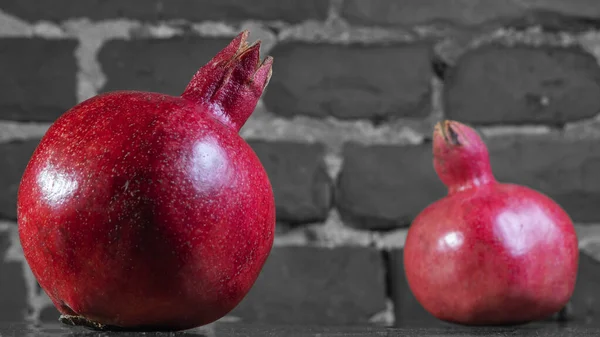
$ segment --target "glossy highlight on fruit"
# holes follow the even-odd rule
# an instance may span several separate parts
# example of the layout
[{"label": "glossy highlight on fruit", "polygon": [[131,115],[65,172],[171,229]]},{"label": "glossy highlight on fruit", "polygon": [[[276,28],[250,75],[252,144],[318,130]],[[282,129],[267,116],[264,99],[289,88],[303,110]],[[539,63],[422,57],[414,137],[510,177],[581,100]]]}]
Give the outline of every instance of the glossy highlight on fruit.
[{"label": "glossy highlight on fruit", "polygon": [[441,320],[468,325],[495,325],[518,324],[546,318],[559,311],[566,305],[573,293],[577,274],[579,254],[577,236],[569,215],[556,203],[546,195],[524,186],[498,182],[492,172],[487,147],[475,130],[459,122],[447,120],[436,124],[433,135],[434,168],[442,182],[449,188],[447,196],[431,204],[416,217],[409,230],[404,248],[404,268],[409,287],[420,304],[431,314]]},{"label": "glossy highlight on fruit", "polygon": [[196,73],[180,97],[151,92],[131,91],[110,92],[93,97],[71,108],[51,126],[35,151],[23,175],[18,194],[18,218],[20,239],[26,259],[39,283],[62,314],[62,322],[101,329],[182,330],[210,323],[226,315],[242,300],[254,283],[272,247],[275,227],[275,203],[270,182],[258,157],[238,133],[253,111],[271,76],[272,57],[260,62],[259,42],[249,46],[246,41],[249,32],[244,31]]}]

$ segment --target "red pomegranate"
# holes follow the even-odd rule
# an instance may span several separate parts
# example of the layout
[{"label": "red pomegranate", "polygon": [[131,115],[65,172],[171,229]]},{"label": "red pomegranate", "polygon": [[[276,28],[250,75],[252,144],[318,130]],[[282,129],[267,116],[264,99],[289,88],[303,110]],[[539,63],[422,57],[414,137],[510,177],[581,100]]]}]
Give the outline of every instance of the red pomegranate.
[{"label": "red pomegranate", "polygon": [[259,159],[238,133],[253,111],[271,76],[272,58],[268,57],[260,64],[258,43],[248,46],[246,42],[248,32],[243,32],[195,74],[181,97],[148,92],[130,91],[111,92],[88,99],[69,110],[50,127],[35,151],[23,175],[18,195],[18,217],[20,238],[26,259],[39,283],[62,314],[64,322],[103,329],[182,330],[210,323],[227,314],[243,299],[255,281],[271,249],[274,236],[275,208],[271,185]]},{"label": "red pomegranate", "polygon": [[492,174],[487,147],[474,129],[455,121],[443,121],[435,126],[433,137],[434,168],[441,180],[448,188],[448,195],[425,208],[415,219],[409,230],[404,249],[404,267],[409,287],[420,304],[431,314],[441,320],[468,325],[500,325],[524,323],[548,317],[565,306],[574,291],[579,255],[576,233],[569,215],[550,198],[527,187],[498,182]]}]

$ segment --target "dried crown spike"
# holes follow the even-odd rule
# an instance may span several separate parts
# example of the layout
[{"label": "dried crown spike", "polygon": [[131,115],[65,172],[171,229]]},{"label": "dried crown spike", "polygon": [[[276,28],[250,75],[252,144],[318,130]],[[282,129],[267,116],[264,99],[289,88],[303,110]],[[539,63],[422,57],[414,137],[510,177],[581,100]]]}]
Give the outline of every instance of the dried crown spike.
[{"label": "dried crown spike", "polygon": [[272,74],[273,57],[268,56],[260,63],[260,52],[261,40],[250,45],[247,43],[248,31],[243,31],[225,48],[195,74],[181,96],[198,104],[209,106],[216,118],[238,131],[245,123],[253,111],[258,100],[268,84]]}]

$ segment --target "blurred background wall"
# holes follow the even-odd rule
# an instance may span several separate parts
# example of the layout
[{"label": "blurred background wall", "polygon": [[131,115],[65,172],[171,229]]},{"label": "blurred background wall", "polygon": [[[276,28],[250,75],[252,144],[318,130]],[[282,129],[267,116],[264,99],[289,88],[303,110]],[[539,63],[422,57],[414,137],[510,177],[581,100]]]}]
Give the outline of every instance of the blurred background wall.
[{"label": "blurred background wall", "polygon": [[71,106],[98,93],[119,89],[138,89],[180,94],[195,71],[243,29],[251,30],[250,40],[263,39],[262,53],[274,56],[274,75],[259,107],[241,132],[263,161],[275,189],[279,226],[274,249],[252,292],[226,320],[284,324],[402,324],[416,320],[439,324],[424,312],[409,292],[403,275],[402,248],[409,223],[420,210],[446,193],[433,171],[429,139],[435,122],[445,117],[476,125],[489,144],[495,173],[500,180],[524,184],[551,195],[568,211],[577,224],[582,252],[578,286],[568,311],[570,319],[593,320],[600,308],[600,226],[600,103],[600,6],[597,0],[532,0],[510,1],[486,0],[217,0],[213,1],[191,0],[1,0],[0,9],[0,258],[0,320],[33,319],[55,322],[58,314],[36,283],[25,262],[18,242],[15,205],[19,180],[31,154],[50,123]]}]

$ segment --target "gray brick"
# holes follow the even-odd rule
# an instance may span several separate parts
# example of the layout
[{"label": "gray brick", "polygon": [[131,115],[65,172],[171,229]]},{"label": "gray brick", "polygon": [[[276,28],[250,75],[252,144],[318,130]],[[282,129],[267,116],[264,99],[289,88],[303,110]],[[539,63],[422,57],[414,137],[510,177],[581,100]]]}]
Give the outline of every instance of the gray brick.
[{"label": "gray brick", "polygon": [[125,90],[138,90],[159,92],[167,94],[180,95],[198,69],[206,64],[217,53],[229,43],[231,39],[217,38],[185,37],[179,37],[171,39],[142,39],[129,41],[119,40],[108,41],[99,52],[98,58],[108,79],[102,91]]},{"label": "gray brick", "polygon": [[16,219],[16,210],[17,194],[21,178],[28,163],[40,140],[31,140],[29,141],[23,141],[0,144],[0,157],[3,161],[3,165],[0,168],[0,218]]},{"label": "gray brick", "polygon": [[344,163],[338,179],[336,198],[336,205],[345,223],[353,227],[368,229],[391,229],[408,225],[417,214],[430,203],[446,195],[446,189],[437,177],[432,165],[432,155],[431,144],[425,144],[417,146],[366,146],[352,143],[345,146],[343,153]]},{"label": "gray brick", "polygon": [[372,46],[355,44],[349,45],[313,44],[302,42],[289,42],[276,45],[271,53],[275,59],[272,78],[264,98],[266,107],[272,112],[287,117],[302,115],[324,118],[332,116],[341,119],[370,119],[377,122],[402,117],[426,117],[430,111],[430,83],[432,75],[431,60],[432,50],[429,42]]},{"label": "gray brick", "polygon": [[0,232],[0,322],[16,322],[23,321],[28,311],[27,294],[24,277],[23,266],[21,262],[6,261],[6,254],[11,244],[10,232]]},{"label": "gray brick", "polygon": [[242,318],[242,322],[255,323],[313,325],[358,325],[367,324],[370,317],[385,309],[385,293],[384,266],[381,253],[371,248],[352,247],[328,248],[306,247],[274,247],[256,283],[248,295],[230,315]]},{"label": "gray brick", "polygon": [[324,221],[328,214],[332,201],[332,183],[327,173],[324,158],[324,147],[319,144],[304,144],[289,142],[275,142],[253,141],[249,145],[254,149],[266,170],[273,188],[276,205],[277,221],[292,224],[297,224]]},{"label": "gray brick", "polygon": [[78,43],[73,40],[47,40],[35,38],[6,38],[0,40],[0,104],[0,119],[20,121],[53,121],[76,103],[76,77],[77,67],[74,53]]},{"label": "gray brick", "polygon": [[528,47],[523,46],[517,47],[487,46],[467,53],[461,58],[456,66],[448,71],[445,81],[445,111],[449,118],[475,124],[543,124],[560,125],[568,122],[595,116],[600,110],[600,69],[595,58],[581,49],[576,48]]}]

